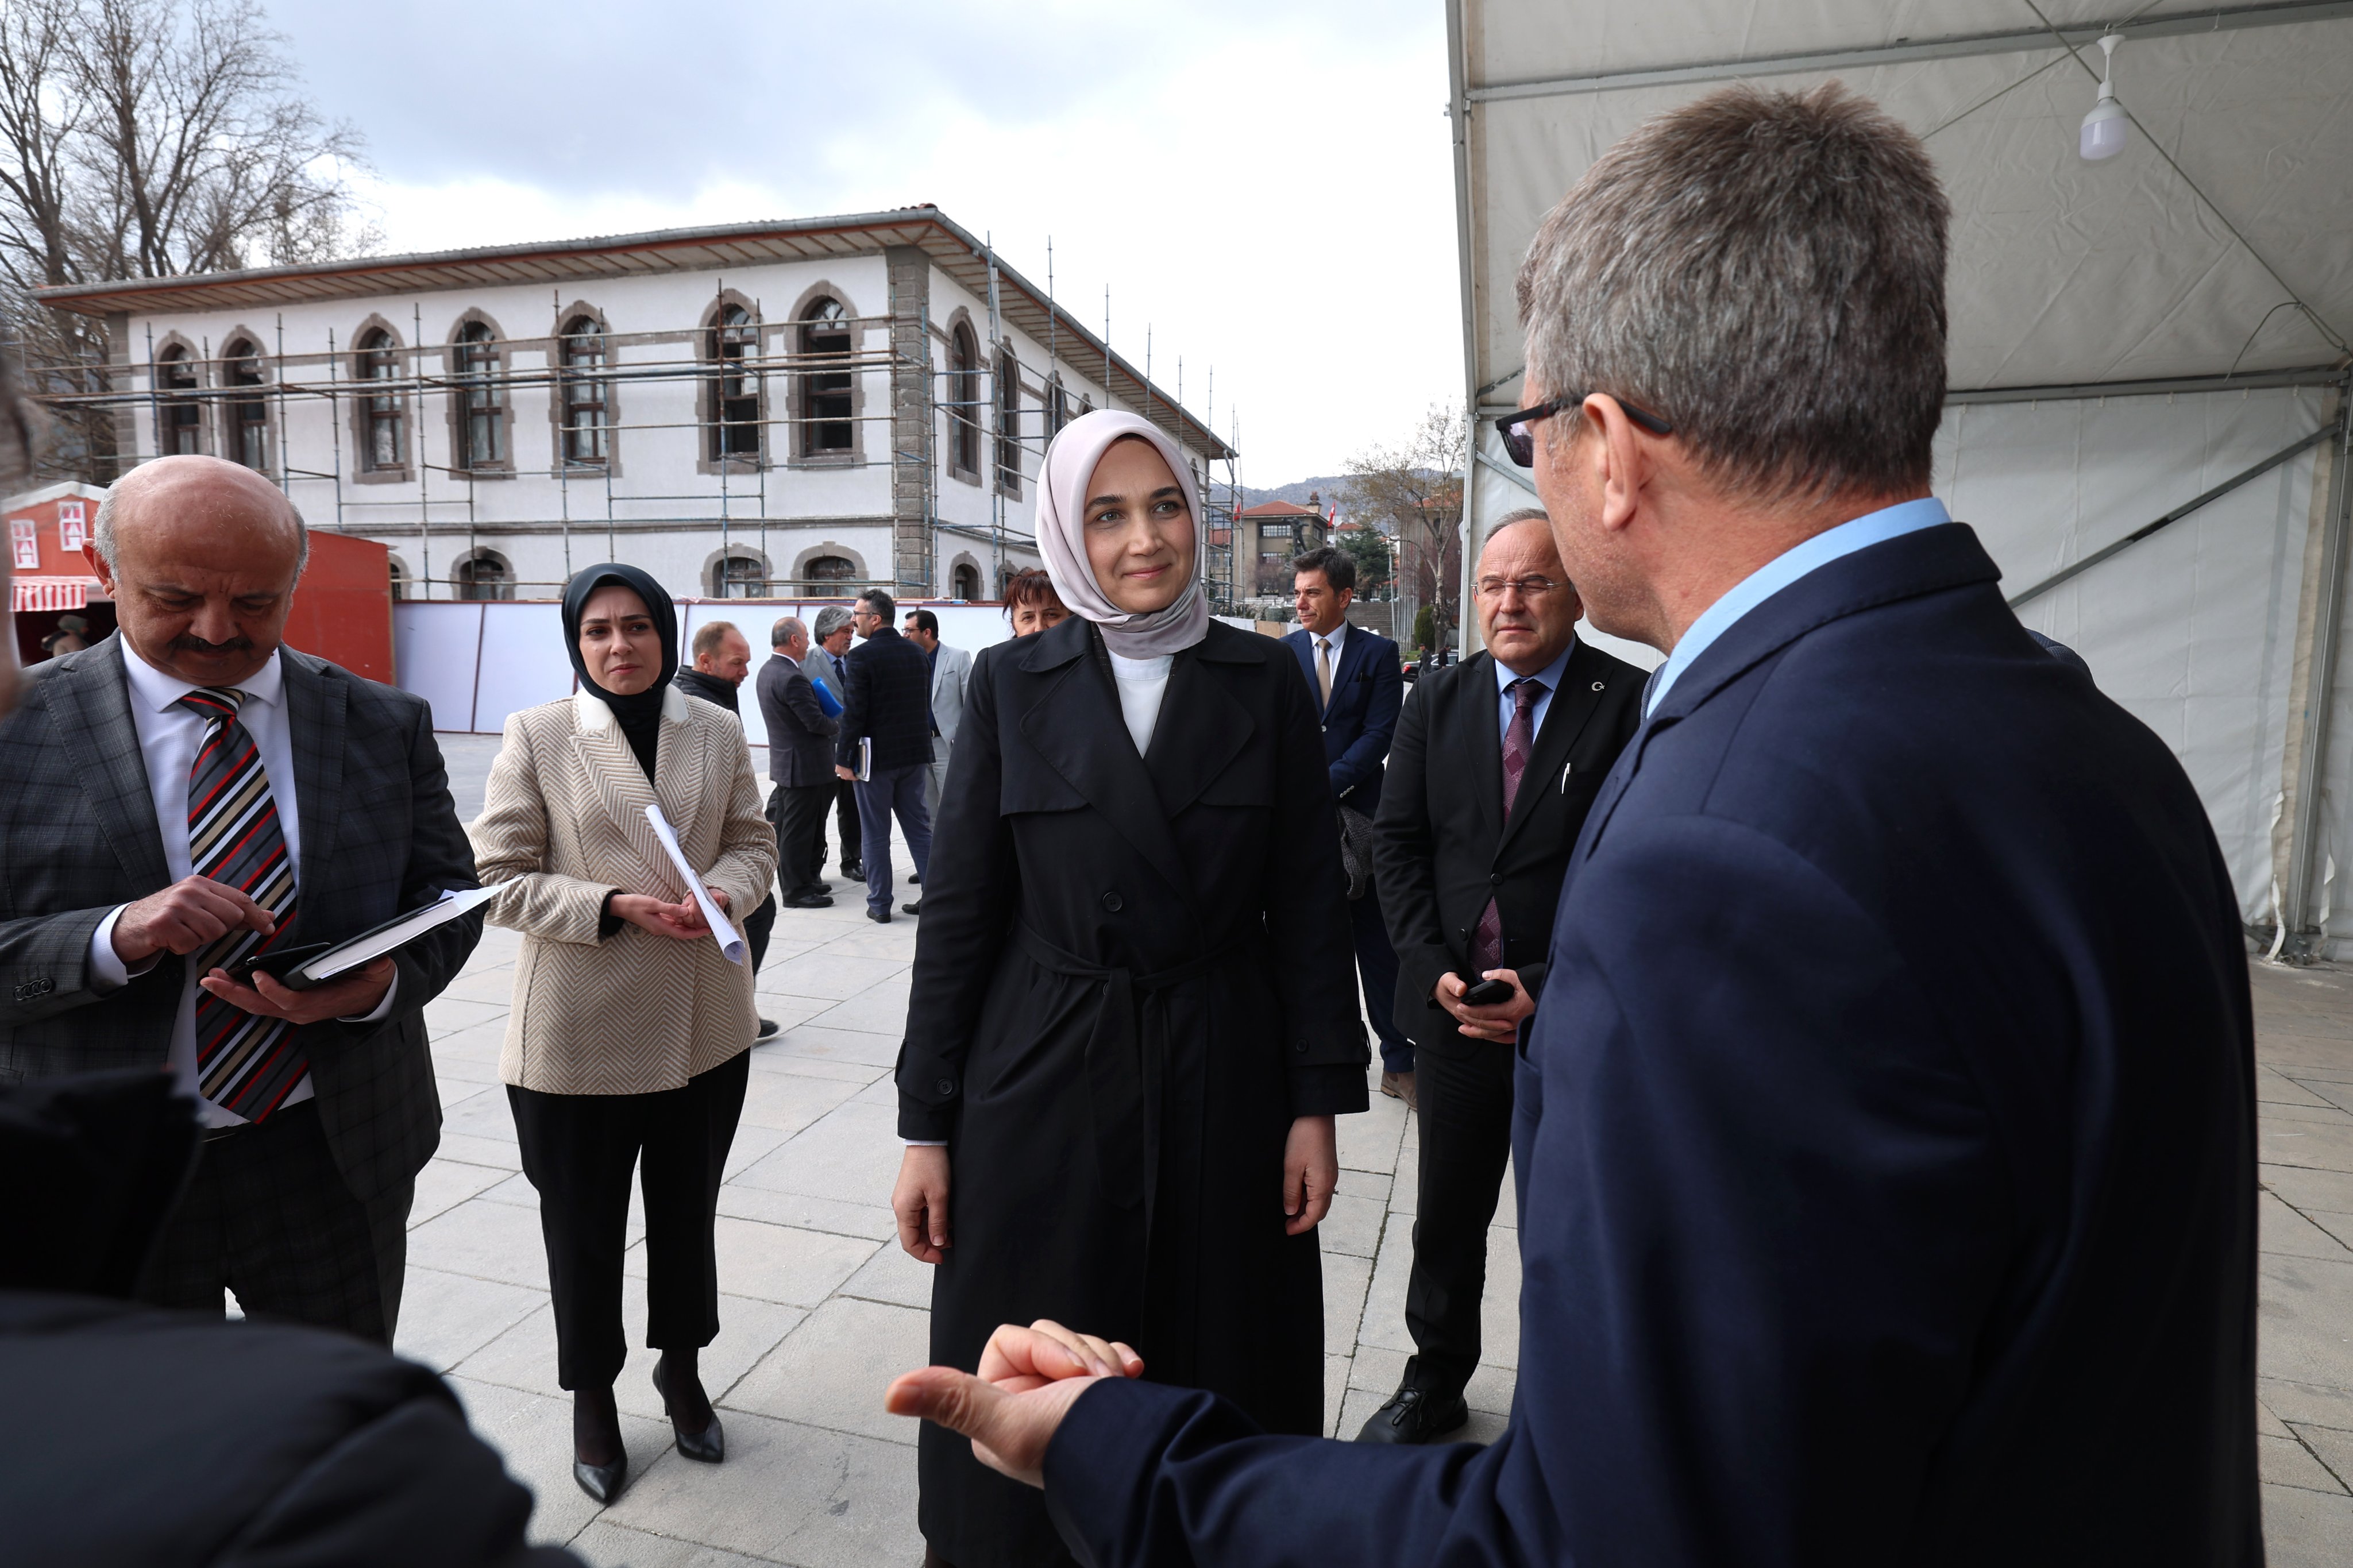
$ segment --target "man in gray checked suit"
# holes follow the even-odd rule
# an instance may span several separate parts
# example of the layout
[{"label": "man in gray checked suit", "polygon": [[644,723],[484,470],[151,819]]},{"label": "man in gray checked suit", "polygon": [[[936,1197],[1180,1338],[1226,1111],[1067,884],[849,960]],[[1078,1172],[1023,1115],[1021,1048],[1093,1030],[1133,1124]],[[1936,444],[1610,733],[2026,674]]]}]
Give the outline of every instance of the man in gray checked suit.
[{"label": "man in gray checked suit", "polygon": [[94,647],[38,666],[0,740],[0,1082],[143,1064],[171,1071],[206,1124],[203,1156],[142,1293],[158,1304],[219,1310],[227,1287],[246,1312],[331,1326],[388,1343],[396,1321],[414,1178],[438,1144],[440,1112],[420,1009],[453,978],[480,935],[477,913],[348,975],[297,994],[264,975],[240,984],[226,972],[242,956],[353,935],[477,879],[423,700],[279,645],[307,544],[299,513],[261,475],[214,458],[170,457],[142,466],[115,485],[100,510],[91,563],[116,602],[121,630]]},{"label": "man in gray checked suit", "polygon": [[928,609],[910,609],[905,616],[905,636],[924,650],[931,663],[932,760],[925,783],[925,805],[936,823],[939,805],[960,721],[972,667],[972,653],[943,644],[936,615]]}]

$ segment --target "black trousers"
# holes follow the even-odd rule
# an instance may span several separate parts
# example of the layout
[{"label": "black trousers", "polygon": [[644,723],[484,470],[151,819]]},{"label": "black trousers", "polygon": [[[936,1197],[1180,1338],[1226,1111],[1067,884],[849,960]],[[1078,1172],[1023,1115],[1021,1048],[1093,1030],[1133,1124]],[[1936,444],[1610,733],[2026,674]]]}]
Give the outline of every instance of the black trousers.
[{"label": "black trousers", "polygon": [[[833,786],[837,831],[841,844],[839,862],[847,876],[847,868],[862,863],[860,824],[853,782],[837,778]],[[818,836],[818,862],[822,866],[826,850],[820,811],[820,825]]]},{"label": "black trousers", "polygon": [[776,896],[772,893],[743,921],[743,933],[746,941],[751,969],[756,974],[764,960],[776,916],[778,907]]},{"label": "black trousers", "polygon": [[1485,1279],[1488,1235],[1510,1154],[1515,1055],[1513,1044],[1475,1041],[1454,1034],[1435,1042],[1425,1040],[1416,1053],[1420,1152],[1413,1258],[1407,1298],[1407,1322],[1419,1352],[1409,1363],[1403,1384],[1440,1394],[1459,1394],[1480,1362],[1481,1305]]},{"label": "black trousers", "polygon": [[558,1382],[566,1390],[610,1386],[627,1361],[620,1298],[632,1168],[639,1170],[647,1226],[648,1346],[659,1350],[700,1350],[718,1332],[714,1226],[716,1196],[747,1087],[749,1053],[741,1053],[674,1089],[638,1095],[562,1095],[508,1086],[524,1173],[538,1192],[558,1339]]},{"label": "black trousers", "polygon": [[304,1101],[257,1123],[205,1142],[188,1191],[169,1222],[140,1295],[153,1305],[220,1313],[224,1289],[233,1291],[244,1314],[336,1329],[389,1346],[396,1322],[406,1261],[406,1224],[414,1192],[413,1179],[366,1204],[353,1194],[332,1159],[313,1101]]},{"label": "black trousers", "polygon": [[844,781],[836,780],[829,784],[773,786],[768,810],[770,817],[777,826],[779,844],[778,880],[787,897],[803,892],[814,892],[823,869],[825,847],[824,833],[826,812],[838,797],[837,786]]}]

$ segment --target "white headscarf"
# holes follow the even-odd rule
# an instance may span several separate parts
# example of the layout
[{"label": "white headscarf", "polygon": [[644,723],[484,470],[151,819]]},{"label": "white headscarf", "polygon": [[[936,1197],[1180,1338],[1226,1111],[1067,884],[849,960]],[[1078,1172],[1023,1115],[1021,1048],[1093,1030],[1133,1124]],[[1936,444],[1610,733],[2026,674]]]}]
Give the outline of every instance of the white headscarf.
[{"label": "white headscarf", "polygon": [[[1131,658],[1152,658],[1194,647],[1206,636],[1209,615],[1204,586],[1208,527],[1193,475],[1178,449],[1157,427],[1133,413],[1100,409],[1077,417],[1054,438],[1045,455],[1036,519],[1036,533],[1046,569],[1060,597],[1074,613],[1098,626],[1111,652]],[[1085,495],[1099,462],[1113,442],[1134,435],[1153,444],[1176,479],[1192,520],[1196,545],[1190,578],[1179,596],[1165,609],[1144,615],[1119,610],[1105,595],[1088,560],[1084,536]]]}]

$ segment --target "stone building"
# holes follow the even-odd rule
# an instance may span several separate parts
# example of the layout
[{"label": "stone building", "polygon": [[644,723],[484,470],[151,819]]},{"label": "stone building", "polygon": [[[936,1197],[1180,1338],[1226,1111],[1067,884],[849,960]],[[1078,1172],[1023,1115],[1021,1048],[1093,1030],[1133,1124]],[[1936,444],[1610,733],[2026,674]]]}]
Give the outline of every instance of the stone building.
[{"label": "stone building", "polygon": [[878,583],[904,596],[987,599],[1007,573],[1038,563],[1031,528],[1044,444],[1079,412],[1111,405],[1142,414],[1171,435],[1210,498],[1230,497],[1232,451],[1210,429],[936,207],[47,289],[42,301],[107,323],[113,436],[126,463],[177,451],[225,456],[278,478],[314,526],[376,538],[390,547],[395,595],[406,598],[547,598],[575,566],[616,557],[644,566],[681,596],[808,598]]}]

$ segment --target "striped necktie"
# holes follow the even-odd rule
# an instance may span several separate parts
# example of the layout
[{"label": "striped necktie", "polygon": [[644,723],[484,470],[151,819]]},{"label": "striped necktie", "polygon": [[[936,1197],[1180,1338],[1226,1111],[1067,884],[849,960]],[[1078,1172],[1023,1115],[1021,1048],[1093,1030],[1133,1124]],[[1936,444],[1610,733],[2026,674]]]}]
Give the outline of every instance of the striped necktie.
[{"label": "striped necktie", "polygon": [[[237,717],[248,693],[235,688],[204,688],[180,698],[177,705],[202,717],[208,726],[188,778],[189,856],[194,874],[236,888],[272,912],[277,927],[271,937],[244,929],[229,931],[192,960],[199,976],[283,941],[297,913],[295,878],[269,783],[256,743]],[[285,1020],[248,1013],[199,988],[195,1004],[196,1068],[203,1098],[253,1122],[275,1110],[307,1073],[307,1059]]]}]

